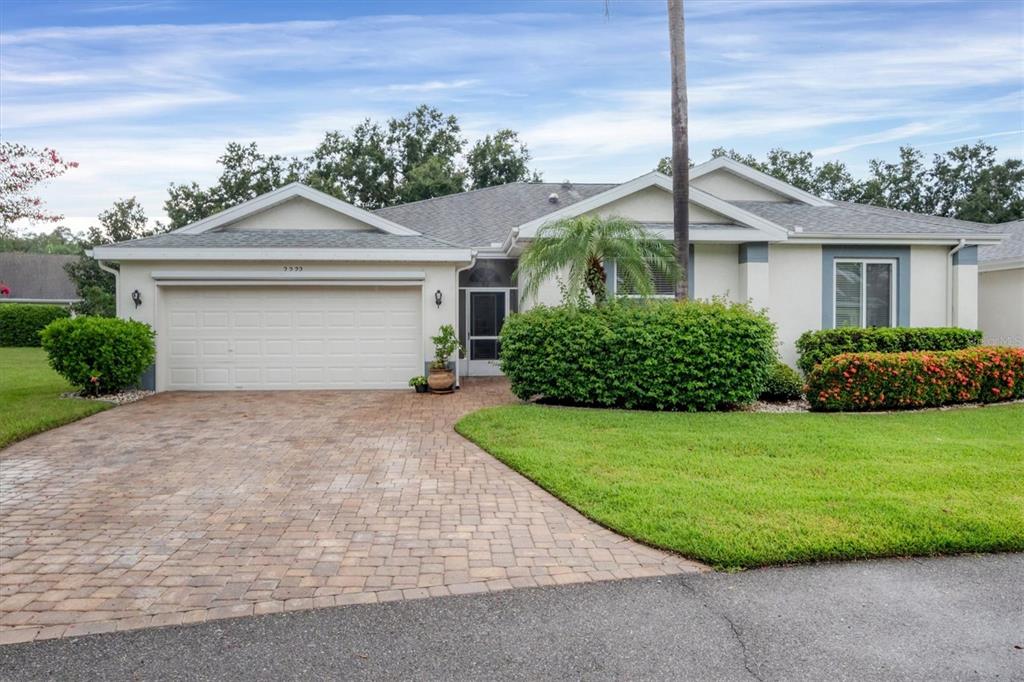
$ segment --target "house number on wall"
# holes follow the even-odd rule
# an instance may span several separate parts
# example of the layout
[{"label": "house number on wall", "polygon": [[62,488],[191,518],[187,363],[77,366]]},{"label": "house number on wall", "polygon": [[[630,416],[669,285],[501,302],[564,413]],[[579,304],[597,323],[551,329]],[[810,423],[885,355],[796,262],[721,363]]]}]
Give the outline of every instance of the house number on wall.
[{"label": "house number on wall", "polygon": [[283,266],[283,270],[289,272],[300,272],[304,269],[303,268],[302,266],[289,266],[285,265],[287,266]]}]

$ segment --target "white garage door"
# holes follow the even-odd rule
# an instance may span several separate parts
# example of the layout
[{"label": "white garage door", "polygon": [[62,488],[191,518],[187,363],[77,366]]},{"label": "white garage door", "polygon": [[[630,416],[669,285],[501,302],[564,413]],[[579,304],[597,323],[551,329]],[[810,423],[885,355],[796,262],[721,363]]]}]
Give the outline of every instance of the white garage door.
[{"label": "white garage door", "polygon": [[419,287],[239,287],[164,287],[162,291],[162,338],[158,342],[164,390],[304,389],[321,388],[406,388],[409,377],[423,372],[420,325],[421,295]]}]

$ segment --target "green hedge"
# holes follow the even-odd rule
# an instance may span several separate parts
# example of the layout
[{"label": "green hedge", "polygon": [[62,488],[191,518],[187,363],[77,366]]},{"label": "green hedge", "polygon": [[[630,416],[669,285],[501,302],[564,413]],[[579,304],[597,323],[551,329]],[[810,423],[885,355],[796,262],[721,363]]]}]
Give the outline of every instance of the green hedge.
[{"label": "green hedge", "polygon": [[43,304],[9,303],[1,303],[0,308],[0,347],[40,347],[40,331],[50,323],[55,320],[69,317],[70,313],[66,306]]},{"label": "green hedge", "polygon": [[136,386],[142,373],[153,363],[155,356],[154,333],[148,325],[135,321],[113,318],[83,316],[54,321],[44,329],[41,335],[43,348],[47,353],[51,367],[75,386],[91,395],[111,393]]},{"label": "green hedge", "polygon": [[802,378],[796,371],[781,361],[777,361],[772,368],[759,397],[762,401],[781,401],[796,400],[802,397],[804,384]]},{"label": "green hedge", "polygon": [[857,352],[893,352],[955,350],[976,346],[982,344],[982,331],[949,327],[887,328],[848,328],[804,332],[795,343],[799,357],[797,365],[807,375],[813,370],[814,366],[828,358],[844,353]]},{"label": "green hedge", "polygon": [[509,317],[501,331],[501,366],[514,394],[523,400],[539,396],[563,404],[683,410],[708,410],[755,401],[775,361],[775,328],[766,316],[743,305],[714,302],[614,302],[596,308],[540,307]]},{"label": "green hedge", "polygon": [[996,347],[975,347],[956,351],[889,353],[857,353],[843,354],[826,360],[813,370],[808,379],[808,398],[813,409],[825,411],[854,411],[929,407],[968,402],[992,402],[1024,398],[1024,348]]}]

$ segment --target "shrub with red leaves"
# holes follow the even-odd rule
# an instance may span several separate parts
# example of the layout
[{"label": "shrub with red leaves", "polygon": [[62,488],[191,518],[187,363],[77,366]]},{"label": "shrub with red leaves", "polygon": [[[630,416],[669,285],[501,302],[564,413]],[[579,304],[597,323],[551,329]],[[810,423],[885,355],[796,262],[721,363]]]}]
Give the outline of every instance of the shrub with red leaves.
[{"label": "shrub with red leaves", "polygon": [[951,351],[922,351],[898,353],[846,353],[826,360],[816,367],[808,377],[807,398],[815,411],[857,411],[907,409],[973,402],[989,403],[1024,398],[1024,348],[978,346],[973,348]]}]

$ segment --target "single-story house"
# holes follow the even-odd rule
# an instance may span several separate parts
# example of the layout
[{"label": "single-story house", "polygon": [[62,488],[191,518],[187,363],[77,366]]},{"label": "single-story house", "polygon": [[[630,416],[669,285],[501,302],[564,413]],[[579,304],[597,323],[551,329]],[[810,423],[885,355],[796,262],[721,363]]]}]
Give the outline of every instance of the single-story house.
[{"label": "single-story house", "polygon": [[0,302],[70,304],[79,300],[74,283],[65,270],[65,265],[78,260],[79,256],[69,255],[58,255],[18,252],[0,252]]},{"label": "single-story house", "polygon": [[[671,179],[655,171],[620,184],[514,183],[368,211],[299,184],[291,184],[167,234],[93,249],[104,268],[117,263],[117,314],[151,324],[157,333],[157,359],[151,381],[157,390],[189,390],[404,387],[411,376],[422,373],[433,352],[430,339],[442,324],[454,324],[467,350],[458,368],[461,375],[498,374],[498,334],[507,315],[538,303],[557,304],[561,300],[557,281],[542,282],[537,300],[520,300],[514,273],[518,257],[545,222],[583,214],[616,215],[635,220],[666,240],[672,237]],[[794,341],[804,331],[839,326],[976,326],[978,321],[978,246],[999,244],[1002,238],[991,226],[822,199],[729,159],[718,158],[691,171],[690,209],[692,252],[689,290],[698,298],[720,296],[766,308],[778,327],[781,357],[795,362]],[[657,293],[669,297],[672,288],[662,281]]]},{"label": "single-story house", "polygon": [[1003,345],[1024,346],[1024,221],[1016,221],[995,226],[998,231],[1007,234],[1007,239],[1000,244],[980,247],[978,252],[979,266],[979,328],[985,334],[985,343]]}]

